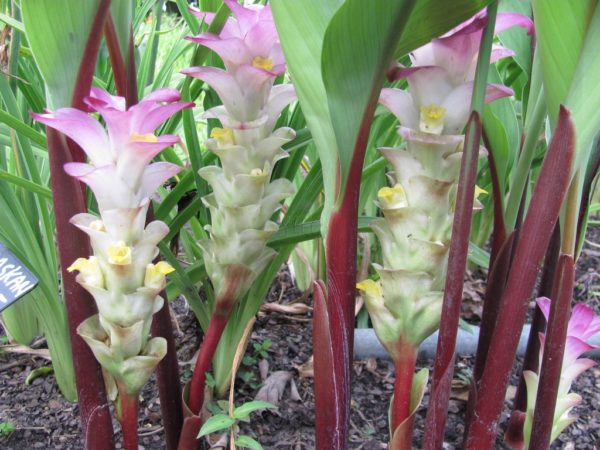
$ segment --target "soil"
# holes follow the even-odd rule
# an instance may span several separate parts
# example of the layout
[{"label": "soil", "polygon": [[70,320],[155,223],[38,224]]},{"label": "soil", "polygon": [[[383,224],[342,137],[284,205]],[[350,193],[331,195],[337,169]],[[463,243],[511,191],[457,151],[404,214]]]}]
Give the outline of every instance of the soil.
[{"label": "soil", "polygon": [[[241,424],[241,432],[254,436],[267,449],[314,449],[314,406],[313,383],[308,362],[312,353],[310,309],[305,307],[306,313],[294,315],[288,312],[261,312],[256,322],[249,347],[254,343],[272,342],[264,362],[256,362],[241,369],[254,375],[250,381],[237,380],[235,404],[253,399],[261,385],[259,367],[269,375],[276,372],[294,381],[293,386],[286,382],[277,410],[253,414],[251,424]],[[52,374],[37,378],[28,386],[24,382],[28,374],[34,369],[50,363],[37,355],[0,352],[0,448],[10,450],[45,448],[52,449],[82,449],[77,405],[66,402],[61,396]],[[370,450],[385,449],[388,435],[387,412],[393,389],[394,371],[390,362],[383,360],[355,361],[354,368],[350,430],[350,448]],[[584,402],[571,412],[578,418],[553,444],[552,449],[592,450],[600,443],[600,368],[595,367],[580,375],[571,391],[581,394]],[[585,301],[600,314],[600,247],[600,228],[590,228],[585,246],[578,265],[575,302]],[[460,358],[456,364],[454,389],[451,397],[444,448],[449,450],[461,448],[467,386],[472,358]],[[145,449],[164,449],[164,431],[161,424],[160,405],[153,378],[142,393],[139,424],[140,445]],[[199,342],[200,332],[192,312],[180,298],[171,304],[180,329],[176,335],[182,380],[189,377],[191,359]],[[267,301],[287,305],[300,301],[310,306],[311,299],[303,299],[301,292],[295,289],[287,270],[282,270],[272,287]],[[480,312],[483,289],[482,274],[470,273],[467,277],[463,314],[472,322],[477,322]],[[428,396],[427,392],[416,421],[415,448],[420,446]],[[122,448],[119,427],[115,421],[117,448]],[[2,433],[2,423],[14,425],[12,432]],[[516,363],[511,384],[516,383],[520,362]],[[501,421],[501,429],[508,417],[510,400]],[[432,366],[432,361],[419,361],[419,367]],[[499,438],[497,448],[506,449]]]}]

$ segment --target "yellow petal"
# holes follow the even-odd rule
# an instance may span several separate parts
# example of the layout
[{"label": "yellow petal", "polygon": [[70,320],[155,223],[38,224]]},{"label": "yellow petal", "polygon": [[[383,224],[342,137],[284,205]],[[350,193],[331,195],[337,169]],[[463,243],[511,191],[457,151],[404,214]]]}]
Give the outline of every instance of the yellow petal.
[{"label": "yellow petal", "polygon": [[407,206],[406,194],[403,188],[400,184],[396,184],[395,186],[391,187],[384,187],[379,190],[377,194],[378,198],[380,200],[382,208],[399,208]]},{"label": "yellow petal", "polygon": [[443,130],[446,111],[446,109],[438,105],[433,104],[420,107],[420,124],[419,126],[421,131],[434,134],[441,134]]},{"label": "yellow petal", "polygon": [[89,267],[90,262],[88,259],[84,258],[77,258],[67,269],[68,272],[78,271],[82,271]]},{"label": "yellow petal", "polygon": [[383,294],[382,288],[380,282],[376,282],[370,279],[366,279],[356,284],[356,288],[364,292],[368,295],[374,297],[381,297]]},{"label": "yellow petal", "polygon": [[159,273],[163,275],[166,275],[175,271],[175,269],[168,263],[164,261],[159,261],[155,266]]},{"label": "yellow petal", "polygon": [[150,133],[144,134],[139,134],[134,132],[131,136],[131,141],[134,142],[138,142],[155,143],[159,140],[157,138],[154,134]]},{"label": "yellow petal", "polygon": [[222,128],[216,127],[211,130],[210,137],[217,140],[220,145],[231,145],[235,144],[235,139],[233,134],[233,130],[230,128]]},{"label": "yellow petal", "polygon": [[109,246],[107,251],[109,258],[109,263],[116,265],[127,265],[131,264],[132,260],[132,255],[131,248],[122,241],[119,241],[110,245]]},{"label": "yellow petal", "polygon": [[257,68],[267,70],[271,70],[273,67],[273,61],[269,58],[265,58],[260,56],[256,56],[252,61],[252,65]]}]

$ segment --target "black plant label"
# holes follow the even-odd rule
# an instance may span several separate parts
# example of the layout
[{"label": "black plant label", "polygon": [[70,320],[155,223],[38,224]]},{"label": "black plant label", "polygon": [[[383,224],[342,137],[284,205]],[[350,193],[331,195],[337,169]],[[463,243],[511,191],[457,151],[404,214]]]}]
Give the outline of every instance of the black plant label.
[{"label": "black plant label", "polygon": [[0,243],[0,312],[17,301],[37,286],[38,280],[33,274],[10,250]]}]

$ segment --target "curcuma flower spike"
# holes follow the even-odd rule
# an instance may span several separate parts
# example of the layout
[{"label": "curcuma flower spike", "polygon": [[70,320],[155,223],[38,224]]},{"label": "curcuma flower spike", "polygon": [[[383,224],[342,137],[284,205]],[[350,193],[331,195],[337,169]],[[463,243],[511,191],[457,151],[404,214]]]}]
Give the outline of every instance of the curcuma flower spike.
[{"label": "curcuma flower spike", "polygon": [[[223,104],[212,108],[204,113],[204,117],[218,119],[223,127],[212,129],[205,146],[220,159],[220,166],[205,166],[198,172],[212,188],[212,193],[201,199],[211,213],[211,223],[207,228],[210,237],[199,242],[207,271],[217,294],[212,318],[200,354],[190,387],[189,406],[193,413],[197,413],[202,405],[204,392],[204,377],[209,368],[217,344],[235,303],[245,294],[252,283],[277,253],[265,244],[279,228],[272,218],[283,200],[294,193],[293,183],[286,179],[270,180],[276,162],[288,155],[281,148],[295,137],[294,129],[285,127],[273,130],[282,110],[296,98],[293,86],[289,84],[273,85],[276,77],[284,73],[286,67],[270,8],[262,5],[242,6],[234,0],[224,0],[234,14],[227,21],[219,35],[204,33],[188,39],[215,51],[223,61],[225,68],[197,67],[186,69],[183,73],[202,80],[215,90]],[[212,13],[193,12],[209,23],[214,17]],[[229,379],[220,375],[216,374],[216,379]]]},{"label": "curcuma flower spike", "polygon": [[[579,357],[584,353],[598,347],[587,342],[600,331],[600,315],[595,315],[592,309],[584,304],[576,304],[573,309],[569,320],[556,406],[551,436],[551,442],[555,440],[562,431],[577,419],[569,414],[572,408],[580,404],[582,400],[581,396],[569,391],[574,380],[583,372],[597,364],[591,359]],[[524,376],[527,388],[527,408],[524,426],[525,449],[529,444],[539,381],[538,374],[532,371],[524,371]],[[543,297],[537,298],[537,302],[547,321],[550,314],[550,299]],[[544,346],[545,335],[540,333],[541,348],[540,353],[540,362]]]},{"label": "curcuma flower spike", "polygon": [[168,232],[167,225],[157,220],[146,225],[146,215],[150,202],[149,198],[162,183],[180,171],[180,167],[166,162],[150,163],[161,150],[179,142],[178,136],[157,136],[153,133],[158,126],[179,110],[190,107],[190,103],[178,102],[180,95],[175,89],[163,89],[153,92],[136,105],[126,110],[125,98],[113,96],[98,88],[93,88],[85,101],[90,110],[100,113],[107,126],[107,130],[94,118],[86,112],[71,108],[63,108],[53,112],[31,115],[38,121],[63,133],[77,143],[88,156],[89,163],[67,163],[64,170],[88,185],[95,195],[100,215],[79,214],[70,219],[74,225],[89,235],[94,254],[88,259],[78,258],[67,270],[79,272],[76,280],[94,297],[99,313],[79,325],[78,332],[91,348],[104,370],[108,392],[113,400],[124,395],[136,397],[156,366],[166,353],[166,341],[162,338],[149,338],[152,315],[162,307],[164,300],[159,294],[165,285],[165,277],[172,269],[166,262],[152,263],[158,253],[157,245]]},{"label": "curcuma flower spike", "polygon": [[[377,285],[367,279],[356,286],[365,293],[367,307],[378,336],[395,361],[397,378],[392,410],[391,437],[392,448],[411,448],[412,420],[416,408],[409,393],[423,392],[425,377],[413,377],[418,346],[439,327],[456,193],[464,137],[461,133],[469,117],[475,69],[481,37],[488,18],[478,15],[444,36],[417,50],[411,55],[412,67],[394,69],[394,78],[407,78],[409,90],[383,89],[379,101],[400,120],[399,133],[405,141],[405,148],[380,148],[379,152],[388,160],[394,171],[389,175],[393,185],[379,190],[376,203],[383,213],[383,217],[372,222],[371,227],[381,243],[383,265],[373,265],[381,278]],[[530,20],[520,16],[499,14],[497,33],[513,25],[530,26]],[[486,102],[514,94],[512,90],[500,85],[487,85]],[[512,55],[509,50],[498,47],[492,52],[492,61]]]}]

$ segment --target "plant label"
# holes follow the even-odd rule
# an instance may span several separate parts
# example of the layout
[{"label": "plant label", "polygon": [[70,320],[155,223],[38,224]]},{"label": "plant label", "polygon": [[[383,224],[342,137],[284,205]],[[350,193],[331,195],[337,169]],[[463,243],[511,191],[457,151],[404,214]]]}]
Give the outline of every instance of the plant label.
[{"label": "plant label", "polygon": [[0,243],[0,312],[21,298],[37,286],[38,280],[10,250]]}]

